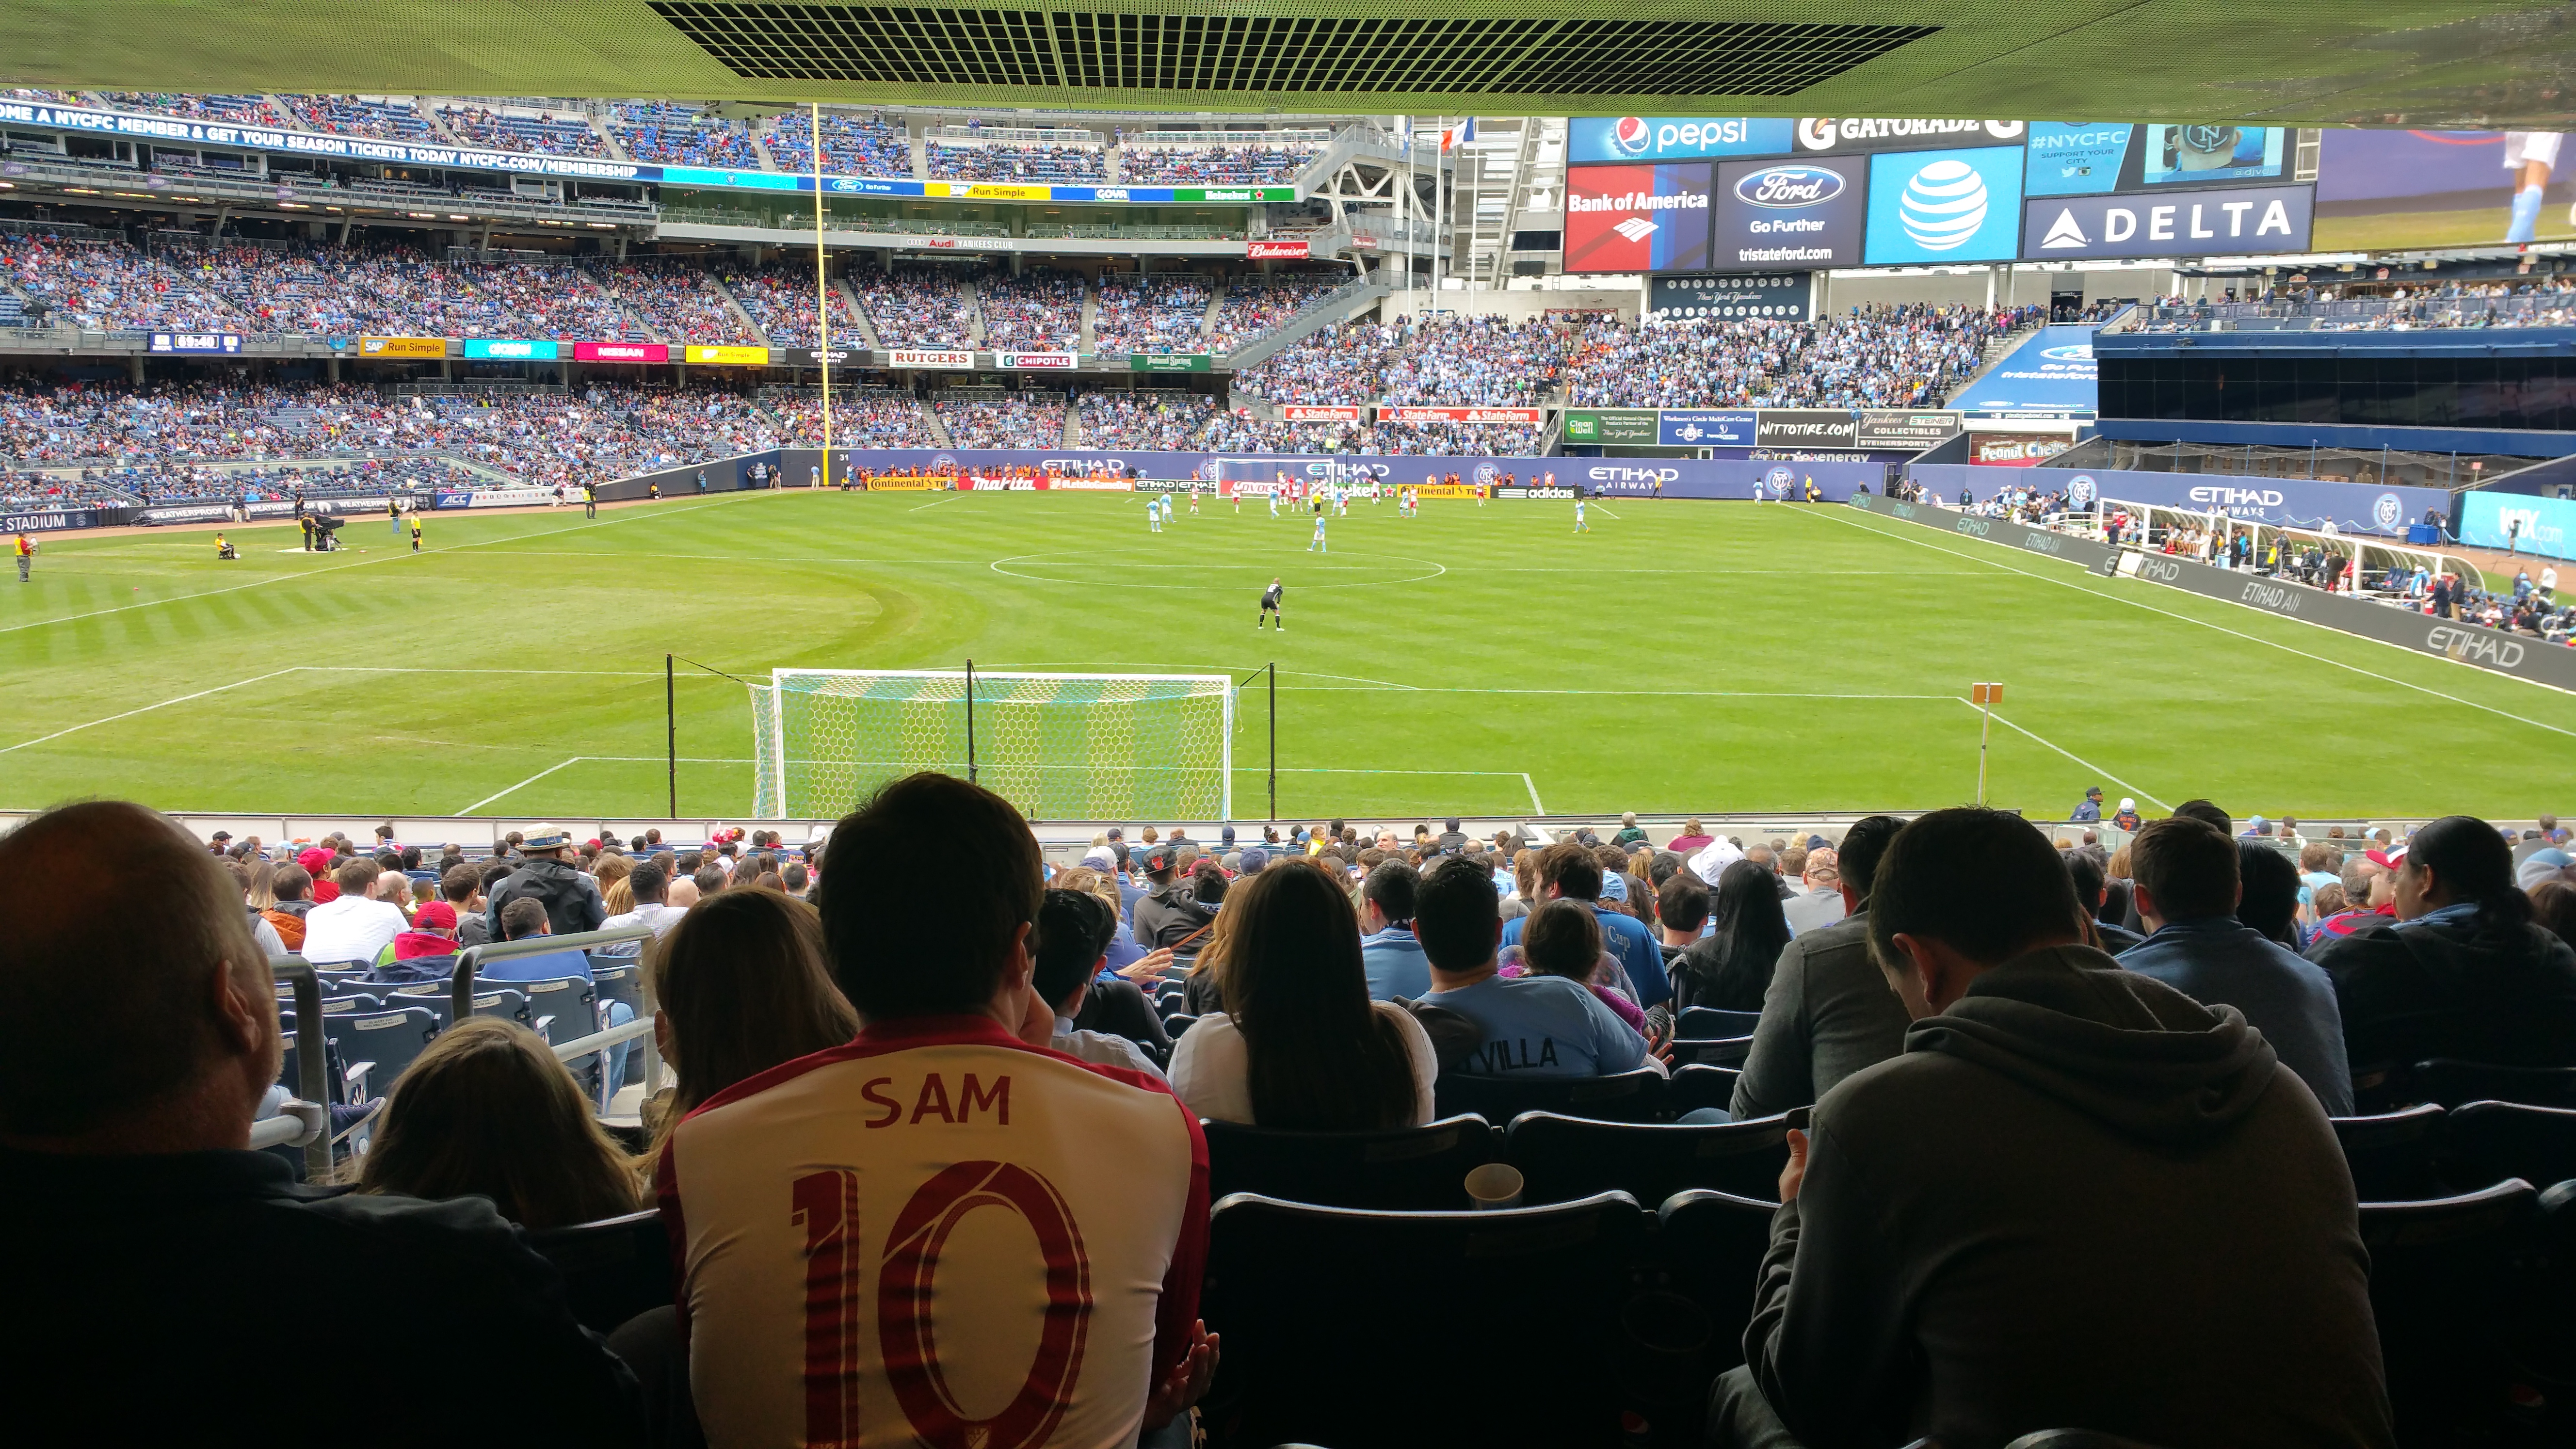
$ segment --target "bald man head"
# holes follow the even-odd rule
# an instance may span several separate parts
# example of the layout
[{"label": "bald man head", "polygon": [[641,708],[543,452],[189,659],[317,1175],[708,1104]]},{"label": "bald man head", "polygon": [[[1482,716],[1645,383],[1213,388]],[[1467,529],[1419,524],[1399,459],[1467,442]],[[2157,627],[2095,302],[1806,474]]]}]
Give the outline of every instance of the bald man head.
[{"label": "bald man head", "polygon": [[[0,933],[0,1143],[38,1150],[129,1153],[241,1148],[263,1092],[277,1077],[281,1047],[275,994],[265,956],[251,934],[240,889],[216,859],[164,817],[129,802],[88,802],[46,811],[0,840],[0,877],[21,882],[8,930]],[[140,883],[150,893],[149,909],[129,891]]]}]

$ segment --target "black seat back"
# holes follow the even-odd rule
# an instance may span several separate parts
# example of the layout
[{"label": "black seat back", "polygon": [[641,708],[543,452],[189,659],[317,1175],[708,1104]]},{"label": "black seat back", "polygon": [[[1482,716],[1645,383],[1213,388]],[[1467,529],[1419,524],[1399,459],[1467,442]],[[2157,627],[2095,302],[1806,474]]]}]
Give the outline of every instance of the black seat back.
[{"label": "black seat back", "polygon": [[1209,1152],[1211,1198],[1247,1192],[1290,1201],[1382,1210],[1463,1210],[1470,1206],[1462,1181],[1469,1171],[1495,1159],[1494,1132],[1483,1118],[1466,1115],[1415,1128],[1349,1133],[1280,1131],[1212,1120],[1202,1124]]},{"label": "black seat back", "polygon": [[[1385,1213],[1289,1203],[1246,1193],[1221,1200],[1215,1207],[1203,1310],[1208,1327],[1224,1337],[1224,1354],[1204,1410],[1219,1444],[1263,1446],[1299,1441],[1342,1449],[1414,1449],[1431,1444],[1614,1446],[1621,1441],[1614,1355],[1628,1271],[1643,1247],[1646,1216],[1621,1193],[1552,1206],[1489,1212]],[[1544,1331],[1553,1347],[1540,1363],[1526,1353],[1534,1331]]]},{"label": "black seat back", "polygon": [[1691,1063],[1675,1068],[1664,1094],[1666,1115],[1677,1118],[1689,1112],[1704,1108],[1729,1109],[1733,1093],[1741,1075],[1740,1067]]},{"label": "black seat back", "polygon": [[2463,1186],[2519,1178],[2537,1184],[2556,1184],[2576,1178],[2576,1109],[2496,1101],[2472,1101],[2451,1109],[2444,1129],[2452,1172]]},{"label": "black seat back", "polygon": [[[1654,1257],[1672,1288],[1698,1303],[1710,1321],[1710,1373],[1722,1372],[1743,1362],[1742,1339],[1752,1313],[1759,1266],[1769,1246],[1778,1203],[1716,1191],[1694,1189],[1666,1198],[1659,1211]],[[1765,1197],[1776,1196],[1776,1185]]]},{"label": "black seat back", "polygon": [[554,1264],[564,1277],[569,1306],[581,1324],[605,1335],[640,1312],[674,1303],[670,1240],[658,1211],[648,1210],[596,1222],[527,1233],[527,1245]]},{"label": "black seat back", "polygon": [[1748,1056],[1753,1037],[1746,1035],[1718,1038],[1699,1038],[1677,1037],[1670,1043],[1673,1062],[1740,1068]]},{"label": "black seat back", "polygon": [[2470,1194],[2432,1200],[2360,1204],[2360,1230],[2371,1259],[2370,1290],[2400,1444],[2465,1442],[2508,1408],[2514,1377],[2502,1342],[2515,1257],[2525,1246],[2538,1195],[2528,1182],[2516,1179]]},{"label": "black seat back", "polygon": [[1524,1174],[1524,1203],[1567,1201],[1607,1191],[1625,1191],[1642,1202],[1658,1202],[1688,1189],[1714,1189],[1753,1199],[1777,1201],[1779,1176],[1788,1159],[1786,1116],[1715,1125],[1664,1125],[1599,1122],[1534,1111],[1515,1119],[1507,1129],[1504,1159]]},{"label": "black seat back", "polygon": [[1726,1038],[1752,1035],[1760,1019],[1759,1011],[1739,1011],[1713,1007],[1691,1006],[1681,1012],[1675,1022],[1675,1036],[1702,1039]]},{"label": "black seat back", "polygon": [[372,1062],[367,1089],[376,1096],[385,1094],[439,1031],[432,1015],[419,1007],[404,1007],[330,1019],[325,1031],[345,1063]]},{"label": "black seat back", "polygon": [[2436,1164],[2443,1146],[2444,1111],[2433,1104],[2419,1104],[2395,1112],[2371,1116],[2331,1119],[2353,1177],[2359,1198],[2366,1201],[2393,1201],[2433,1198],[2444,1192]]},{"label": "black seat back", "polygon": [[1443,1117],[1472,1113],[1492,1122],[1508,1122],[1526,1112],[1545,1112],[1605,1121],[1654,1122],[1663,1105],[1664,1075],[1650,1067],[1626,1073],[1596,1077],[1492,1077],[1444,1071],[1434,1086],[1438,1112]]},{"label": "black seat back", "polygon": [[2414,1100],[2454,1107],[2472,1101],[2489,1100],[2576,1109],[2576,1067],[2520,1067],[2437,1059],[2417,1063],[2404,1073],[2404,1085]]}]

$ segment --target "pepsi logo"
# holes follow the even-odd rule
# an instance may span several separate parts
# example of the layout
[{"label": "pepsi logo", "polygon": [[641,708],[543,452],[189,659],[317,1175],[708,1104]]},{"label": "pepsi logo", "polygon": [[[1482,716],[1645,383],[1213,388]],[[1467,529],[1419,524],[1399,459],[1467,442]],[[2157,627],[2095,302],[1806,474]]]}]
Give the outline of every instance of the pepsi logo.
[{"label": "pepsi logo", "polygon": [[1644,118],[1629,116],[1619,118],[1613,126],[1612,143],[1617,150],[1629,155],[1645,155],[1652,146],[1652,128]]},{"label": "pepsi logo", "polygon": [[1838,172],[1824,167],[1800,165],[1782,165],[1763,168],[1741,178],[1734,187],[1738,199],[1753,206],[1776,209],[1806,207],[1832,199],[1845,189],[1845,178]]}]

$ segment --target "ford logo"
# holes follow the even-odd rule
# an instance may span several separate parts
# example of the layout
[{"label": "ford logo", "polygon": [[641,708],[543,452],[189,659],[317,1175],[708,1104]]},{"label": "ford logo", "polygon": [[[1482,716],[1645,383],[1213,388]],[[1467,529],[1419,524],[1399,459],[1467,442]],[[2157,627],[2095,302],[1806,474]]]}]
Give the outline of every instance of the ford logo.
[{"label": "ford logo", "polygon": [[1739,200],[1754,206],[1775,209],[1799,208],[1819,204],[1838,196],[1846,185],[1840,172],[1818,166],[1782,165],[1763,168],[1740,179],[1734,188]]},{"label": "ford logo", "polygon": [[2073,344],[2042,349],[2041,356],[2052,360],[2065,361],[2094,361],[2094,353],[2091,344]]}]

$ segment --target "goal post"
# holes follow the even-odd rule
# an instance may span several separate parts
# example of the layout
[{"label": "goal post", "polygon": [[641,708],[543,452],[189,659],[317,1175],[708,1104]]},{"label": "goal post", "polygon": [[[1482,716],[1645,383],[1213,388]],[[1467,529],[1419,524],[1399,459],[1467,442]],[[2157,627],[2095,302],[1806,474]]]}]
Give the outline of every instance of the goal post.
[{"label": "goal post", "polygon": [[926,769],[967,776],[1009,800],[1030,819],[1230,820],[1236,684],[1228,675],[1117,674],[940,670],[841,670],[780,668],[766,685],[751,685],[755,744],[755,815],[764,818],[837,818],[891,779]]}]

